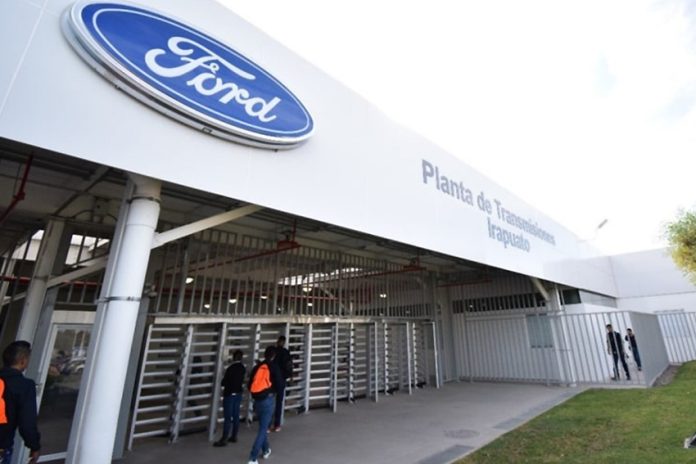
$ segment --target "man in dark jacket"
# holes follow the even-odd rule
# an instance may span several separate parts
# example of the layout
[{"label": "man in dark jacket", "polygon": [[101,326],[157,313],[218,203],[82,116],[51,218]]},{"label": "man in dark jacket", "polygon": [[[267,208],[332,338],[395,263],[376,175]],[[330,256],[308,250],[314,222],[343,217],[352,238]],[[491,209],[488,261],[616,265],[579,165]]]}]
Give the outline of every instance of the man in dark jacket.
[{"label": "man in dark jacket", "polygon": [[278,433],[281,429],[283,414],[286,388],[287,384],[287,380],[292,378],[293,372],[293,364],[290,352],[285,348],[286,338],[285,336],[280,336],[277,341],[276,346],[276,356],[274,361],[278,368],[282,376],[282,384],[276,387],[276,393],[273,431]]},{"label": "man in dark jacket", "polygon": [[40,435],[37,428],[37,406],[36,387],[34,381],[23,376],[23,372],[28,366],[31,353],[31,345],[25,341],[14,341],[3,351],[3,362],[4,366],[0,371],[0,379],[3,384],[3,392],[0,407],[0,464],[9,464],[12,455],[15,432],[18,428],[25,445],[31,450],[29,464],[34,464],[38,462],[40,451]]},{"label": "man in dark jacket", "polygon": [[[239,429],[240,417],[240,409],[243,393],[243,383],[246,371],[244,364],[242,363],[243,355],[242,351],[238,350],[233,353],[233,363],[226,369],[224,377],[222,381],[223,391],[223,405],[224,417],[223,434],[219,441],[215,442],[214,446],[219,447],[227,445],[228,437],[230,442],[237,442],[237,437]],[[230,437],[230,429],[232,425],[232,434]]]},{"label": "man in dark jacket", "polygon": [[268,458],[271,453],[268,437],[268,430],[272,422],[274,409],[275,400],[274,396],[276,386],[284,383],[282,376],[274,361],[276,353],[276,347],[270,346],[265,349],[264,360],[256,365],[251,372],[248,385],[248,388],[254,400],[254,410],[258,418],[259,424],[259,430],[250,453],[249,464],[258,464],[258,457],[261,453],[264,459]]},{"label": "man in dark jacket", "polygon": [[621,361],[627,380],[631,379],[626,361],[622,338],[620,333],[613,330],[612,324],[606,325],[607,335],[607,352],[613,356],[614,374],[613,380],[619,380],[618,361]]}]

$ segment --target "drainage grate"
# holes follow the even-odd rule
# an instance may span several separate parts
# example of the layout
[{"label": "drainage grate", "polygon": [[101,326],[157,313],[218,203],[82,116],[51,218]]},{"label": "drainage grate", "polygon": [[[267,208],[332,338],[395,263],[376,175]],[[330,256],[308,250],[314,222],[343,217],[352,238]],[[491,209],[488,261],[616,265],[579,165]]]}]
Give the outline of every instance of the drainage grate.
[{"label": "drainage grate", "polygon": [[418,462],[418,464],[448,464],[461,457],[474,449],[470,446],[456,445],[430,456]]},{"label": "drainage grate", "polygon": [[458,429],[454,430],[447,430],[443,433],[446,437],[456,439],[466,439],[479,436],[479,432],[474,430],[464,429]]}]

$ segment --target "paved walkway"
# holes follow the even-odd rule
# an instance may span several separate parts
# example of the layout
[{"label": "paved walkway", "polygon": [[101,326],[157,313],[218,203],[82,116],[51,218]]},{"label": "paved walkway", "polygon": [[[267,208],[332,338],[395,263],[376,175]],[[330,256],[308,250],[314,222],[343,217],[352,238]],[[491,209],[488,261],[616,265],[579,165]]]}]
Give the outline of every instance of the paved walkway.
[{"label": "paved walkway", "polygon": [[[583,389],[510,384],[458,383],[445,385],[441,390],[427,389],[417,391],[411,396],[399,394],[389,397],[381,396],[378,404],[363,399],[352,405],[340,403],[338,413],[334,414],[327,410],[314,410],[305,415],[288,417],[283,431],[270,435],[272,455],[267,462],[282,464],[324,464],[328,463],[357,464],[373,463],[394,464],[445,464],[472,451],[576,394]],[[177,444],[168,445],[165,439],[155,439],[135,445],[134,449],[120,464],[246,463],[256,428],[242,427],[238,443],[215,449],[206,440],[207,434],[198,434],[182,437]]]}]

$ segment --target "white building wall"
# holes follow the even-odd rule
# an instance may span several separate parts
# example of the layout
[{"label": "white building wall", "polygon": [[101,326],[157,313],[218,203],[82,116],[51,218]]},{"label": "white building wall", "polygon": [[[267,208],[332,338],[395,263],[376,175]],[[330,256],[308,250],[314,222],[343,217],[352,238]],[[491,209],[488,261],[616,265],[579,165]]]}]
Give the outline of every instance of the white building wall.
[{"label": "white building wall", "polygon": [[677,310],[690,311],[696,311],[696,286],[675,265],[666,249],[659,249],[614,256],[610,258],[618,294],[617,305],[619,309],[652,313]]},{"label": "white building wall", "polygon": [[453,327],[457,357],[459,377],[463,379],[545,382],[557,382],[560,378],[560,369],[553,346],[533,346],[530,337],[527,318],[544,318],[545,316],[519,313],[499,316],[492,313],[472,315],[453,314]]}]

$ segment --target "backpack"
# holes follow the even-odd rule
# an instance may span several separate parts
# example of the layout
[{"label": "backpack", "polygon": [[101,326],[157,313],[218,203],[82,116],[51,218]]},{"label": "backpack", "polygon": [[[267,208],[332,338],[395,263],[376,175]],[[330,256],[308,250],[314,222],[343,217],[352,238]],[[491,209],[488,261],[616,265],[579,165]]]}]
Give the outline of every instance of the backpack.
[{"label": "backpack", "polygon": [[0,379],[0,425],[7,424],[8,422],[6,414],[6,404],[4,396],[5,388],[5,384],[4,379]]},{"label": "backpack", "polygon": [[260,364],[253,377],[249,390],[253,398],[261,397],[270,389],[272,385],[270,377],[270,370],[268,364],[264,362],[265,363]]}]

